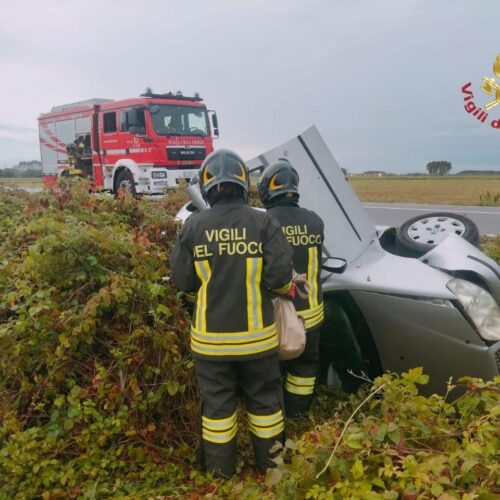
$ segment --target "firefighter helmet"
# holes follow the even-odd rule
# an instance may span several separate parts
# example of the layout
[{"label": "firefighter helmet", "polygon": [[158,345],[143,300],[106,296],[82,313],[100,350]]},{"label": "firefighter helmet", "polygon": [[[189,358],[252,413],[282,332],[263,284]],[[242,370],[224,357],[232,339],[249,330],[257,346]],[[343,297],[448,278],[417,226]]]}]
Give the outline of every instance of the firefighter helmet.
[{"label": "firefighter helmet", "polygon": [[258,189],[261,200],[265,204],[277,196],[289,193],[298,194],[299,175],[293,166],[286,160],[279,160],[279,161],[265,168],[258,183]]},{"label": "firefighter helmet", "polygon": [[249,191],[249,172],[243,160],[235,153],[229,150],[223,149],[219,149],[206,157],[200,169],[200,187],[202,194],[206,197],[208,192],[213,188],[224,183],[236,184],[242,188],[245,194]]}]

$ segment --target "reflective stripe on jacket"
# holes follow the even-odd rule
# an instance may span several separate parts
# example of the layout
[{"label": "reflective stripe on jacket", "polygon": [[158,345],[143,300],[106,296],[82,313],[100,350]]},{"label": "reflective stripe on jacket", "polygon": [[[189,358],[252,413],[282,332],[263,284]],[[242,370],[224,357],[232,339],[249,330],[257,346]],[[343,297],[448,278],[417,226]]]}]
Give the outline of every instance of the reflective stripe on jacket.
[{"label": "reflective stripe on jacket", "polygon": [[239,198],[221,199],[211,209],[191,215],[180,232],[171,257],[171,270],[173,282],[180,290],[197,292],[191,331],[191,347],[194,356],[224,359],[234,359],[264,356],[276,349],[278,344],[271,299],[271,290],[284,294],[290,290],[292,271],[292,251],[277,221],[268,214],[249,207]]},{"label": "reflective stripe on jacket", "polygon": [[294,269],[300,274],[306,273],[310,288],[308,299],[303,299],[296,294],[294,304],[298,313],[304,318],[307,331],[317,327],[324,321],[323,298],[320,277],[322,254],[322,245],[324,238],[324,225],[322,220],[315,212],[302,208],[294,201],[285,201],[266,210],[280,222],[284,233],[294,252],[293,263]]}]

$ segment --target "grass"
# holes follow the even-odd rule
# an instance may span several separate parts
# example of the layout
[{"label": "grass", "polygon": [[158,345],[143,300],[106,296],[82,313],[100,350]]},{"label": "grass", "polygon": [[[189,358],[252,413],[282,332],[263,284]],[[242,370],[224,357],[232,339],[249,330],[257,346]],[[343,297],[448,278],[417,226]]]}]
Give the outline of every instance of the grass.
[{"label": "grass", "polygon": [[349,180],[353,188],[362,201],[367,202],[396,203],[413,203],[459,205],[473,205],[500,206],[500,176],[426,177],[377,177],[351,176]]},{"label": "grass", "polygon": [[481,250],[487,255],[500,264],[500,236],[493,237],[481,237]]},{"label": "grass", "polygon": [[42,188],[43,184],[42,178],[0,178],[0,187],[11,187],[32,188]]},{"label": "grass", "polygon": [[[403,177],[395,176],[382,177],[362,176],[351,176],[349,180],[358,197],[364,202],[397,203],[416,203],[431,204],[500,206],[500,176],[450,176],[446,177],[412,176]],[[37,188],[42,187],[42,178],[0,178],[0,186],[28,188]],[[257,183],[257,178],[252,178],[252,185]]]}]

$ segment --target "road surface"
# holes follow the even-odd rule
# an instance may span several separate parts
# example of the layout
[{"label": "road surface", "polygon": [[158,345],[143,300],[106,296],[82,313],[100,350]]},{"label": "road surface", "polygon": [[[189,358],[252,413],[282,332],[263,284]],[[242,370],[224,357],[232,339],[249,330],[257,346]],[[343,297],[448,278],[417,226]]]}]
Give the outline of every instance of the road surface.
[{"label": "road surface", "polygon": [[477,225],[481,235],[500,235],[500,207],[472,206],[442,205],[399,204],[387,203],[363,203],[375,225],[399,226],[404,222],[409,219],[416,216],[431,212],[447,212],[459,214],[469,217]]}]

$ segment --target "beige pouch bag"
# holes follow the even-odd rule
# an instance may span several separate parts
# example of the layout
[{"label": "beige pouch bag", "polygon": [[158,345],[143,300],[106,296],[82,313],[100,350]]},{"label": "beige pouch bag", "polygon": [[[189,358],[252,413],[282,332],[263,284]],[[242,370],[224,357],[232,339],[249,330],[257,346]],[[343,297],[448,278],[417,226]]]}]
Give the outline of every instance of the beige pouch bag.
[{"label": "beige pouch bag", "polygon": [[[278,350],[280,360],[289,360],[297,358],[303,353],[306,343],[306,334],[305,323],[302,317],[298,315],[293,302],[289,299],[278,296],[273,300],[274,310],[274,315],[279,341],[279,346]],[[308,290],[308,286],[305,275],[298,275],[295,271],[293,280],[303,286],[305,290],[305,294],[296,287],[296,291],[303,298],[307,297]]]}]

